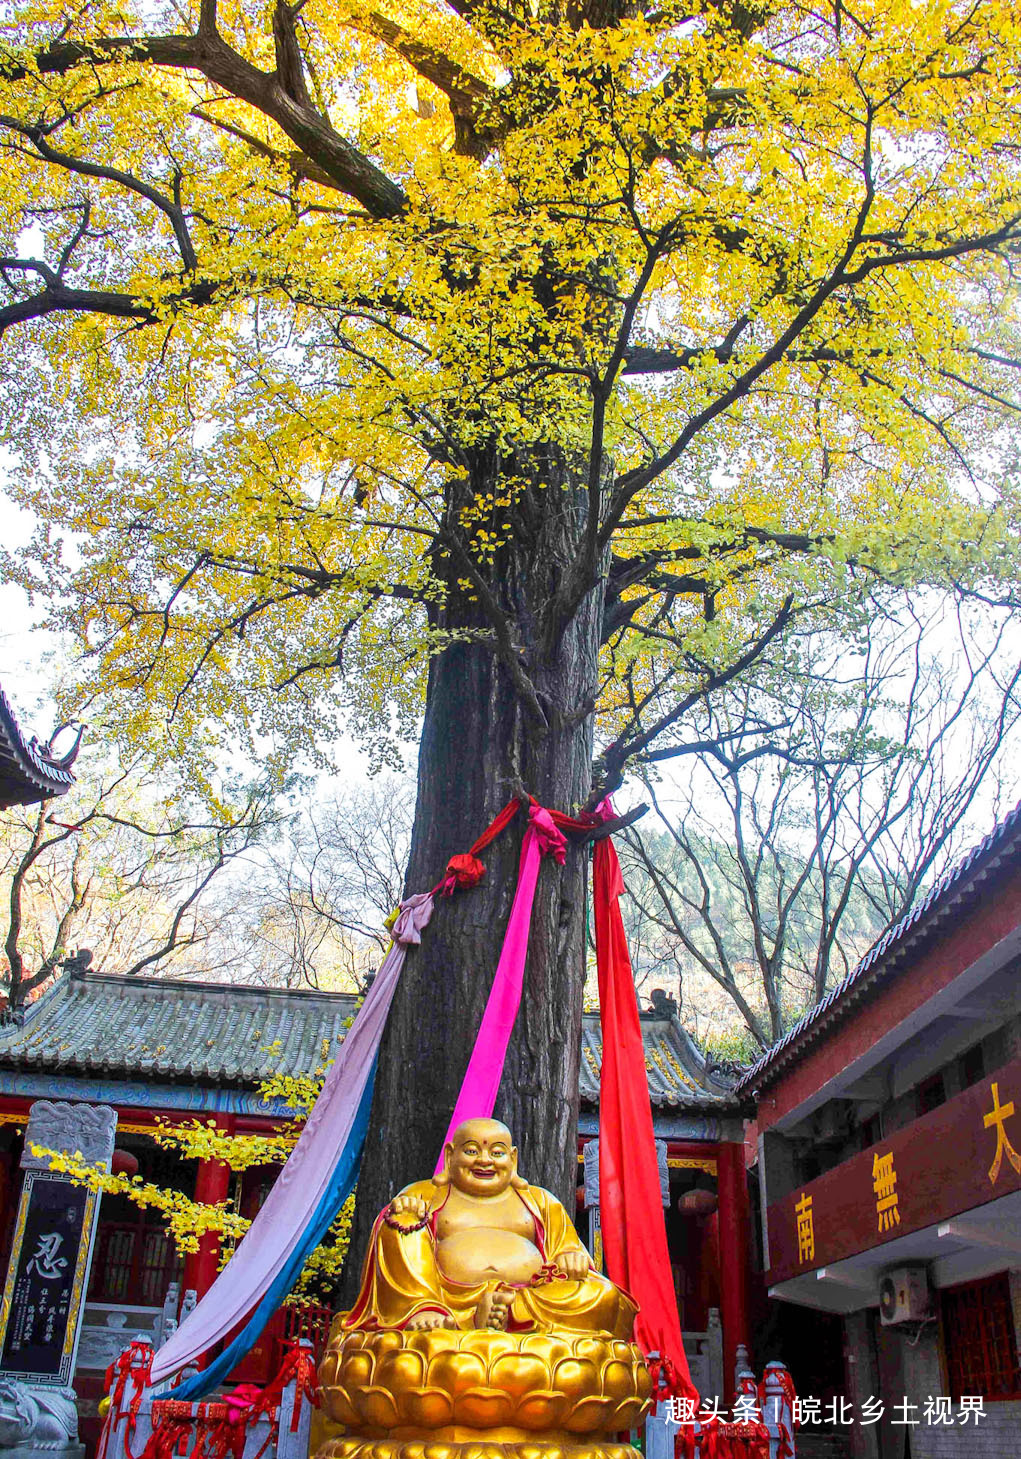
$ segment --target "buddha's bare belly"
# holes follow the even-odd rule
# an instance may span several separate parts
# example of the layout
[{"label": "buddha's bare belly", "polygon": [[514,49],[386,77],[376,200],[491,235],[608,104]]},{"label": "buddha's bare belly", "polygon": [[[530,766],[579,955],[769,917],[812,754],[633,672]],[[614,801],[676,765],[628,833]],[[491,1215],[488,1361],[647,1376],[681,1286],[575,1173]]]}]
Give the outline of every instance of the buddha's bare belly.
[{"label": "buddha's bare belly", "polygon": [[437,1260],[441,1273],[450,1281],[466,1285],[499,1280],[514,1284],[526,1284],[542,1265],[542,1257],[536,1246],[524,1236],[496,1228],[476,1227],[456,1232],[439,1241],[436,1250]]}]

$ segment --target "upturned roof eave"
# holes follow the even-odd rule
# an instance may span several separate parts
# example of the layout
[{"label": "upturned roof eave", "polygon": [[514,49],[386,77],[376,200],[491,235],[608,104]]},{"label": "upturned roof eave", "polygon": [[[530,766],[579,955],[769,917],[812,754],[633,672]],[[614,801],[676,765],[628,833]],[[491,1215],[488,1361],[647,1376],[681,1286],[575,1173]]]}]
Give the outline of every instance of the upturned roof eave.
[{"label": "upturned roof eave", "polygon": [[[25,738],[6,694],[0,685],[0,750],[11,769],[5,771],[0,767],[0,783],[6,782],[10,788],[1,792],[5,805],[33,804],[45,799],[64,794],[74,784],[75,778],[71,771],[48,760]],[[22,793],[14,793],[20,785]]]}]

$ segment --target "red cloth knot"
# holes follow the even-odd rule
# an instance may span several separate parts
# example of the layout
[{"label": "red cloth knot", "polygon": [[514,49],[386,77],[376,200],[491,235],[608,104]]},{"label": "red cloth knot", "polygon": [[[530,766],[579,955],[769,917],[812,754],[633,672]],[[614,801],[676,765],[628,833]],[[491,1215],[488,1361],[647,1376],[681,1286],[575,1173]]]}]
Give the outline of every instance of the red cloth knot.
[{"label": "red cloth knot", "polygon": [[548,810],[540,806],[532,805],[529,812],[530,825],[536,830],[541,855],[552,854],[558,865],[564,865],[566,858],[566,839],[555,825]]},{"label": "red cloth knot", "polygon": [[462,853],[451,857],[446,866],[447,879],[453,883],[450,889],[468,889],[477,885],[485,875],[486,867],[477,857],[470,853]]}]

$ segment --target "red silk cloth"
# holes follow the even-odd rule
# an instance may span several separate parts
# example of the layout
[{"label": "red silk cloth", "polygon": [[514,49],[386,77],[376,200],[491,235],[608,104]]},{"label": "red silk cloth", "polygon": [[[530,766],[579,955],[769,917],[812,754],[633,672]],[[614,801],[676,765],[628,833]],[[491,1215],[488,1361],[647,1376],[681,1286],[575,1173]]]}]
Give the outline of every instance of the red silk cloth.
[{"label": "red silk cloth", "polygon": [[520,802],[516,797],[504,806],[487,828],[480,834],[467,853],[453,855],[448,862],[444,877],[433,891],[446,896],[452,895],[455,890],[472,888],[481,881],[486,871],[485,865],[478,859],[478,853],[485,849],[510,823],[518,813]]},{"label": "red silk cloth", "polygon": [[[632,969],[618,900],[624,889],[618,858],[609,836],[596,842],[593,869],[593,897],[603,1048],[600,1094],[600,1193],[602,1237],[609,1277],[633,1296],[640,1308],[635,1335],[643,1351],[660,1353],[652,1365],[656,1387],[697,1401],[684,1350],[670,1266],[642,1038]],[[543,807],[531,796],[530,822],[522,852],[516,908],[516,936],[509,926],[507,942],[515,942],[516,997],[506,988],[500,996],[500,967],[447,1137],[466,1114],[491,1113],[517,1003],[540,848],[528,845],[533,836],[562,863],[565,851],[555,843],[553,830],[582,833],[613,817],[608,798],[594,813],[583,812],[578,819]],[[477,856],[515,817],[520,803],[512,799],[466,853],[451,858],[439,892],[476,885],[485,871]],[[501,1001],[499,1037],[485,1026],[496,1014]],[[488,1088],[478,1087],[483,1075]]]},{"label": "red silk cloth", "polygon": [[600,1083],[599,1132],[600,1221],[608,1276],[632,1295],[640,1307],[635,1336],[645,1353],[660,1353],[660,1374],[672,1394],[697,1400],[684,1349],[670,1266],[642,1035],[633,975],[619,903],[624,885],[617,854],[608,836],[595,843],[593,866],[593,906],[603,1052]]}]

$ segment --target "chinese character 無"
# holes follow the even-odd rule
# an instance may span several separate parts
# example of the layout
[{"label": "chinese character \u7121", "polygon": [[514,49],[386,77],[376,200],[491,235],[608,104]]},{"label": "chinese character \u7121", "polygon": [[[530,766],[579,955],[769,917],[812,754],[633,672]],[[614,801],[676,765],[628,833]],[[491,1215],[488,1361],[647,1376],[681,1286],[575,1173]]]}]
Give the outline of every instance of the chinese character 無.
[{"label": "chinese character \u7121", "polygon": [[891,1152],[882,1156],[877,1153],[873,1159],[873,1186],[876,1198],[876,1208],[879,1232],[887,1231],[900,1224],[900,1220],[896,1187],[897,1178],[893,1163],[893,1156]]}]

